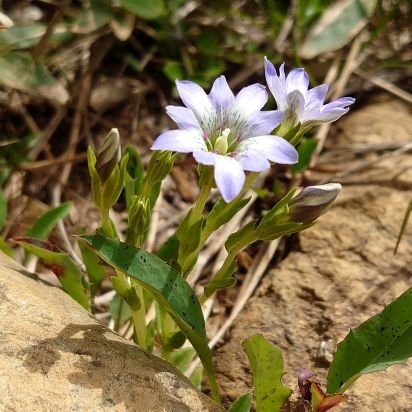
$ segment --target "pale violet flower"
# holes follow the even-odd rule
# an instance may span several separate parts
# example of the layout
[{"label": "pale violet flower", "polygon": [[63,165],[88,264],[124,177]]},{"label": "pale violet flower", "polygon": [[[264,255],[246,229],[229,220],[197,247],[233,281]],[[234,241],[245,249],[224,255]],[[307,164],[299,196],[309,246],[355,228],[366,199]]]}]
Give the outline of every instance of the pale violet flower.
[{"label": "pale violet flower", "polygon": [[192,153],[198,163],[214,166],[214,176],[215,182],[224,200],[229,203],[241,192],[245,179],[245,171],[260,172],[270,167],[270,162],[285,164],[293,164],[297,162],[298,156],[296,149],[284,139],[270,134],[282,120],[284,114],[279,111],[260,111],[268,99],[268,95],[263,85],[255,84],[244,88],[235,96],[229,87],[225,77],[220,75],[215,81],[208,96],[198,84],[188,81],[176,81],[177,89],[185,107],[177,106],[166,106],[166,112],[180,129],[167,131],[158,136],[152,147],[153,150],[167,150],[185,153]]},{"label": "pale violet flower", "polygon": [[324,102],[329,86],[325,84],[309,89],[309,77],[303,68],[294,69],[285,77],[284,62],[279,68],[279,75],[273,65],[265,56],[265,74],[268,87],[275,99],[279,110],[285,114],[284,123],[287,126],[292,127],[300,122],[304,131],[320,123],[327,123],[335,121],[349,111],[349,106],[355,102],[355,99],[351,97],[343,97],[326,104]]}]

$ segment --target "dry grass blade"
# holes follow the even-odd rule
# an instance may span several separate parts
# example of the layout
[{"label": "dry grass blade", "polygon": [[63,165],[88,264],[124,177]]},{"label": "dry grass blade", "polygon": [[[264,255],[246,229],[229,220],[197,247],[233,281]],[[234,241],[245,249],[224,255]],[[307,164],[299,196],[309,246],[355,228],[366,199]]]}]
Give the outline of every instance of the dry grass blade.
[{"label": "dry grass blade", "polygon": [[379,87],[400,98],[412,104],[412,94],[396,86],[392,83],[376,76],[372,76],[365,72],[360,69],[356,69],[354,73],[367,81]]}]

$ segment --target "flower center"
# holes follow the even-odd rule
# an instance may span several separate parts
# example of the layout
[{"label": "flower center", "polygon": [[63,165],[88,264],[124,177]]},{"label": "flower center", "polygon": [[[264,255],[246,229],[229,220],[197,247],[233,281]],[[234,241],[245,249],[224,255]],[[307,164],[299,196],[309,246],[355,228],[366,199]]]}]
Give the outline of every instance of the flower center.
[{"label": "flower center", "polygon": [[228,138],[230,134],[231,130],[227,128],[222,131],[220,136],[217,137],[214,143],[214,147],[213,147],[216,152],[224,156],[227,152],[229,147]]}]

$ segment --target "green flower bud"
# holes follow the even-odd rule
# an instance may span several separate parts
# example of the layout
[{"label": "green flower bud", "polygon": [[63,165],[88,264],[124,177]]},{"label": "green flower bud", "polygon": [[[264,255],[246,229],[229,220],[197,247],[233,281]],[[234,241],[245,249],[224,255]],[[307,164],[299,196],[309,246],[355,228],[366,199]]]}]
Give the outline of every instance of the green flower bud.
[{"label": "green flower bud", "polygon": [[173,166],[176,155],[169,151],[154,151],[147,168],[147,172],[146,176],[147,184],[151,186],[156,183],[161,182],[170,172]]},{"label": "green flower bud", "polygon": [[113,128],[107,135],[104,140],[102,145],[99,149],[96,159],[96,170],[101,179],[102,185],[106,182],[119,163],[121,158],[120,136],[117,128]]},{"label": "green flower bud", "polygon": [[315,220],[329,209],[339,193],[342,187],[339,183],[330,183],[325,185],[313,186],[309,186],[305,188],[295,197],[289,202],[289,213],[287,219],[288,221],[293,222],[309,223]]},{"label": "green flower bud", "polygon": [[126,238],[128,243],[135,245],[138,240],[146,234],[150,227],[151,219],[151,214],[150,199],[142,195],[132,196],[130,207],[128,213],[128,220],[129,218],[127,233]]}]

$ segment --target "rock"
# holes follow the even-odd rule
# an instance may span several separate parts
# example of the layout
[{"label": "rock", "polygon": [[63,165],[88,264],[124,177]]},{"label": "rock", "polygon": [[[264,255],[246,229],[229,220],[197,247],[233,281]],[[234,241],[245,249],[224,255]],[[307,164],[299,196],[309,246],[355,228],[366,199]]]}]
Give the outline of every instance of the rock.
[{"label": "rock", "polygon": [[222,411],[220,407],[193,387],[185,377],[164,361],[140,349],[131,342],[124,339],[103,326],[60,289],[46,285],[27,276],[23,268],[4,254],[0,255],[0,410],[9,411],[155,411]]},{"label": "rock", "polygon": [[[322,383],[326,383],[327,369],[335,351],[336,345],[349,331],[374,314],[382,310],[385,305],[401,294],[411,285],[412,269],[412,221],[408,226],[396,256],[393,252],[400,226],[411,195],[409,189],[412,183],[412,174],[402,174],[403,184],[395,184],[392,179],[399,171],[397,165],[410,163],[410,156],[404,154],[393,159],[394,164],[386,166],[384,170],[378,167],[379,181],[367,182],[372,172],[352,175],[352,184],[345,186],[333,208],[321,218],[314,227],[300,234],[291,251],[278,267],[270,271],[237,320],[226,341],[215,353],[215,360],[218,370],[218,381],[223,392],[231,401],[251,388],[251,378],[246,357],[241,348],[241,341],[255,333],[262,333],[281,348],[285,359],[285,375],[284,382],[293,388],[295,402],[298,396],[297,377],[300,367],[304,366],[314,371]],[[348,401],[332,410],[341,411],[411,411],[412,387],[411,361],[406,365],[395,365],[384,371],[360,377],[347,393],[349,397]],[[374,143],[382,143],[388,135],[391,143],[405,141],[412,134],[398,131],[411,128],[410,115],[402,104],[388,102],[366,107],[364,118],[361,111],[352,115],[357,121],[348,116],[347,123],[341,123],[346,139],[352,138],[351,143],[372,142],[361,131],[367,132],[364,125],[368,119],[385,117],[385,122],[368,123],[369,133],[381,136],[380,140],[375,138]],[[392,135],[388,108],[396,108],[397,136]],[[335,159],[334,166],[348,167],[350,164],[338,164]],[[291,410],[298,410],[295,403]]]}]

